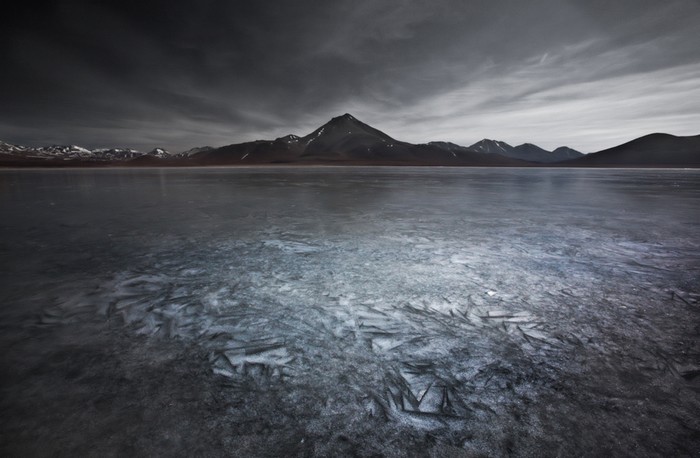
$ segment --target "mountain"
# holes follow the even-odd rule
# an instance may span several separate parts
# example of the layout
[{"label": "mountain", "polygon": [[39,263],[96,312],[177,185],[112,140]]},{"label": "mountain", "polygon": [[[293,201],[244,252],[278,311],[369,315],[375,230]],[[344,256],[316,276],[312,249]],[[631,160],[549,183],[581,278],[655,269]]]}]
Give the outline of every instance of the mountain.
[{"label": "mountain", "polygon": [[343,115],[333,118],[326,124],[299,140],[304,146],[303,157],[332,158],[336,159],[338,155],[349,157],[356,155],[366,156],[367,151],[377,152],[376,150],[393,147],[400,143],[386,134],[358,120],[348,113]]},{"label": "mountain", "polygon": [[524,143],[513,148],[513,151],[510,157],[514,157],[521,158],[534,162],[552,162],[551,156],[551,152],[544,149],[536,145],[529,143]]},{"label": "mountain", "polygon": [[504,156],[526,161],[530,162],[547,163],[553,163],[583,156],[583,154],[568,147],[560,147],[551,152],[531,143],[527,143],[514,147],[504,142],[487,139],[485,139],[470,146],[470,150],[476,151],[488,154],[500,154]]},{"label": "mountain", "polygon": [[480,152],[451,142],[433,141],[426,144],[432,147],[435,147],[454,154],[460,153],[464,153],[469,152],[469,153]]},{"label": "mountain", "polygon": [[700,135],[683,137],[660,133],[654,133],[633,140],[618,146],[587,155],[583,157],[566,162],[561,165],[569,166],[618,167],[700,167]]},{"label": "mountain", "polygon": [[103,148],[91,150],[92,155],[94,159],[110,161],[131,160],[144,154],[139,151],[134,149],[122,148]]},{"label": "mountain", "polygon": [[160,148],[154,148],[145,155],[163,159],[165,158],[169,158],[172,156],[171,153],[164,149]]},{"label": "mountain", "polygon": [[468,147],[471,150],[487,154],[500,154],[508,157],[512,154],[513,148],[512,146],[504,142],[493,140],[488,139],[484,139]]},{"label": "mountain", "polygon": [[400,141],[360,121],[348,113],[331,119],[332,120],[305,136],[289,135],[272,140],[262,140],[230,145],[196,154],[190,158],[196,163],[203,165],[230,165],[290,163],[300,164],[398,165],[526,165],[520,162],[498,155],[488,156],[462,148],[451,151],[432,144],[412,144]]},{"label": "mountain", "polygon": [[28,148],[23,146],[7,143],[3,141],[0,141],[0,154],[7,155],[23,155]]},{"label": "mountain", "polygon": [[165,159],[172,155],[162,148],[156,148],[147,153],[132,149],[124,148],[100,148],[92,150],[75,145],[54,145],[43,147],[30,147],[15,145],[0,141],[0,162],[6,165],[30,165],[34,164],[47,165],[72,165],[76,164],[83,165],[105,165],[116,162],[127,162],[144,156]]},{"label": "mountain", "polygon": [[558,161],[561,161],[578,158],[584,156],[584,154],[578,151],[568,147],[564,146],[559,147],[552,151],[552,155],[556,157]]},{"label": "mountain", "polygon": [[188,157],[196,154],[213,150],[216,148],[209,146],[204,146],[202,147],[198,147],[192,148],[183,152],[173,154],[174,157]]},{"label": "mountain", "polygon": [[161,148],[156,148],[146,153],[126,148],[104,148],[92,150],[75,145],[55,145],[39,148],[16,145],[0,141],[0,166],[107,166],[112,164],[142,166],[252,165],[272,164],[375,165],[454,166],[531,166],[541,164],[572,167],[582,166],[605,167],[700,167],[700,136],[680,137],[667,134],[651,134],[612,148],[586,155],[567,147],[560,147],[551,152],[529,143],[513,147],[505,142],[486,139],[467,147],[448,142],[435,141],[423,144],[412,144],[398,140],[347,113],[333,118],[327,123],[305,136],[290,134],[271,140],[259,140],[220,147],[199,147],[174,155]]},{"label": "mountain", "polygon": [[287,163],[293,162],[297,160],[303,150],[298,148],[297,142],[290,142],[283,137],[275,140],[259,140],[237,144],[233,144],[196,153],[189,156],[188,160],[197,165],[239,165],[262,164]]},{"label": "mountain", "polygon": [[10,144],[5,142],[0,142],[0,153],[20,156],[25,158],[44,159],[51,159],[55,158],[68,159],[81,159],[91,156],[91,151],[87,149],[74,145],[54,145],[36,148]]}]

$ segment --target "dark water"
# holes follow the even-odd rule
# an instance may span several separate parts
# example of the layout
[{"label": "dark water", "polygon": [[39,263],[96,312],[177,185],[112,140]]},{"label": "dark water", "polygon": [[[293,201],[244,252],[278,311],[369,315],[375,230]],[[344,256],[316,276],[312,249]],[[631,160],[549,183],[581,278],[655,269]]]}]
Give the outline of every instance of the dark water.
[{"label": "dark water", "polygon": [[249,169],[0,171],[0,338],[2,358],[0,455],[9,456],[570,456],[698,456],[700,445],[700,172],[685,170],[609,170],[382,168]]}]

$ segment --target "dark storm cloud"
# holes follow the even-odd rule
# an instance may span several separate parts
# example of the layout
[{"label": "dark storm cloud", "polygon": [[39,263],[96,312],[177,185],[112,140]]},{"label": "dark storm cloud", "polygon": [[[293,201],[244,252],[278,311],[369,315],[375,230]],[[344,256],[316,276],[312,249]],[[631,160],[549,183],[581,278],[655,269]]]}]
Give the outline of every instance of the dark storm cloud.
[{"label": "dark storm cloud", "polygon": [[157,145],[176,150],[207,144],[217,145],[290,133],[306,134],[332,116],[348,111],[398,138],[416,142],[441,139],[467,144],[487,136],[513,142],[534,141],[550,148],[564,143],[590,152],[653,131],[695,135],[700,129],[700,55],[696,26],[700,21],[700,3],[695,0],[650,1],[628,0],[609,2],[584,0],[486,1],[439,0],[427,1],[273,1],[261,2],[208,0],[200,1],[59,2],[45,10],[26,2],[22,10],[1,19],[9,39],[2,42],[0,139],[25,144],[79,143],[90,147],[124,145],[146,149]]}]

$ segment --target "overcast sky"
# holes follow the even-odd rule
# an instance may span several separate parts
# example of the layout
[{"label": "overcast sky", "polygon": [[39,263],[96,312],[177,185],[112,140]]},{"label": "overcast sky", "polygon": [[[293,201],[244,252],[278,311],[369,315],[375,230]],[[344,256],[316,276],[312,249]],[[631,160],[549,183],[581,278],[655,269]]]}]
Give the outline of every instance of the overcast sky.
[{"label": "overcast sky", "polygon": [[209,0],[119,1],[111,2],[59,1],[48,7],[31,1],[17,2],[21,9],[0,17],[4,37],[0,42],[0,140],[26,145],[77,144],[88,147],[125,146],[146,150],[159,145],[175,152],[198,146],[215,146],[294,133],[304,136],[334,116],[347,112],[400,140],[415,142],[446,140],[467,146],[483,138],[499,139],[515,145],[528,141],[550,149],[564,144],[589,153],[656,131],[688,136],[700,133],[700,0],[383,0],[255,1]]}]

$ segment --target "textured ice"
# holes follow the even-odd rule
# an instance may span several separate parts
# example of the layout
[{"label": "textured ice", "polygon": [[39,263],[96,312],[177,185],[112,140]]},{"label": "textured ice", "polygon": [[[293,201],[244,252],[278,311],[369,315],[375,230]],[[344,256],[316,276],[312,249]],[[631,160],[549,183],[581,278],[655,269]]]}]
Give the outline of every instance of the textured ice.
[{"label": "textured ice", "polygon": [[[13,320],[53,327],[102,322],[153,341],[178,341],[204,351],[211,375],[226,380],[220,395],[255,407],[230,409],[225,416],[235,422],[273,423],[278,415],[287,415],[281,430],[302,431],[311,454],[331,454],[340,430],[360,454],[446,453],[450,450],[490,454],[574,454],[585,448],[593,454],[623,454],[634,446],[640,455],[685,453],[697,450],[700,425],[696,412],[700,409],[699,284],[700,257],[699,174],[691,171],[324,169],[88,171],[76,172],[4,172],[2,178],[10,192],[3,195],[3,259],[16,267],[2,294],[7,308],[32,310],[30,316],[4,311]],[[648,430],[660,431],[658,438],[643,438]],[[61,208],[49,209],[49,198]]]}]

